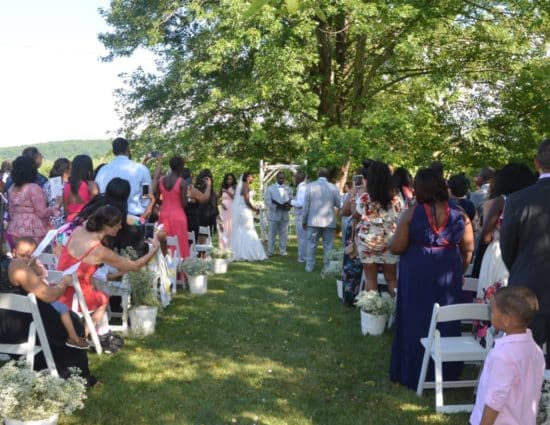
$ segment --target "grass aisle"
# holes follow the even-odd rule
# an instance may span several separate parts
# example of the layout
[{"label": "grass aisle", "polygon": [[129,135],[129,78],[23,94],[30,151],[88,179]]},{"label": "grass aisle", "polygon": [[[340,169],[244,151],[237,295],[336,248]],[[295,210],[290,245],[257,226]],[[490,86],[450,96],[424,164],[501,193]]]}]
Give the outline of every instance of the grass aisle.
[{"label": "grass aisle", "polygon": [[379,337],[361,337],[358,311],[342,306],[336,296],[335,282],[331,279],[321,279],[318,272],[306,274],[295,260],[297,251],[291,249],[288,257],[275,257],[264,263],[235,263],[230,265],[228,274],[209,276],[207,296],[192,296],[187,292],[180,292],[160,317],[155,335],[146,339],[127,339],[125,348],[116,355],[90,356],[92,370],[104,384],[89,391],[85,409],[74,416],[62,418],[62,424],[328,424],[467,424],[467,415],[442,416],[433,414],[434,404],[432,391],[422,398],[389,382],[387,375],[392,333]]}]

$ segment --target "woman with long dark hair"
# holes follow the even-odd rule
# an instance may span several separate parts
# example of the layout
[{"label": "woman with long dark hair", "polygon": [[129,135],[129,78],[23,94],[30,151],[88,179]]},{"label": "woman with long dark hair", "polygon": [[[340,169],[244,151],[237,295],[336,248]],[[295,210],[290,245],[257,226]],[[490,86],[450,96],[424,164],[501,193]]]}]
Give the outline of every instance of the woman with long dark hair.
[{"label": "woman with long dark hair", "polygon": [[363,168],[363,175],[366,191],[356,198],[355,213],[358,220],[356,232],[356,240],[359,256],[362,262],[366,279],[366,290],[376,290],[378,286],[377,282],[378,264],[382,265],[385,279],[387,283],[390,294],[395,295],[395,290],[397,286],[396,267],[399,257],[391,253],[388,248],[388,243],[396,228],[397,220],[402,208],[401,203],[396,193],[390,170],[387,164],[377,161],[372,161],[367,168]]},{"label": "woman with long dark hair", "polygon": [[90,200],[99,193],[99,188],[93,178],[94,173],[92,159],[87,155],[77,155],[73,160],[70,176],[64,187],[64,203],[66,215],[66,221],[71,222]]}]

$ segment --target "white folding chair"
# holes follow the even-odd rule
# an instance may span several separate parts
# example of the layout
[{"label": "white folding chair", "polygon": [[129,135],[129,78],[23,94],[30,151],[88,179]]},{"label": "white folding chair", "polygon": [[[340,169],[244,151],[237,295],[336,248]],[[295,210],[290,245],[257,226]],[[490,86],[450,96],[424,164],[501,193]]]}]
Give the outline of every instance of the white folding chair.
[{"label": "white folding chair", "polygon": [[190,257],[197,257],[196,240],[194,231],[190,231],[189,233],[188,231],[188,239],[190,247]]},{"label": "white folding chair", "polygon": [[101,355],[102,349],[96,329],[87,306],[77,274],[78,267],[80,263],[77,263],[70,268],[75,270],[71,273],[72,279],[72,284],[74,288],[74,293],[72,307],[72,311],[84,317],[85,322],[92,340],[95,349],[98,355]]},{"label": "white folding chair", "polygon": [[38,260],[49,270],[56,270],[57,268],[58,260],[54,254],[45,253],[41,253],[38,257]]},{"label": "white folding chair", "polygon": [[118,318],[122,321],[120,325],[112,324],[108,324],[112,331],[119,331],[125,333],[128,331],[128,312],[130,301],[130,290],[127,273],[125,274],[121,281],[108,281],[107,284],[110,297],[111,296],[121,296],[121,304],[122,312],[115,312],[111,311],[110,314],[112,318]]},{"label": "white folding chair", "polygon": [[[176,287],[178,283],[185,287],[185,283],[183,279],[178,280],[177,275],[178,274],[177,270],[178,266],[182,260],[181,255],[180,247],[179,246],[179,242],[176,236],[167,236],[166,241],[169,253],[171,255],[173,263],[172,266],[176,267],[176,277],[173,288],[172,292],[175,293],[176,291]],[[169,249],[173,247],[173,251]],[[194,237],[194,232],[192,232],[192,233]]]},{"label": "white folding chair", "polygon": [[195,248],[198,253],[203,252],[207,253],[211,251],[213,248],[211,237],[210,227],[208,226],[200,226],[199,229],[199,235],[203,235],[208,237],[207,238],[206,243],[202,244],[196,244]]},{"label": "white folding chair", "polygon": [[[485,304],[458,304],[441,307],[435,302],[427,338],[420,339],[425,351],[417,389],[417,395],[421,396],[424,389],[435,388],[435,404],[437,413],[447,413],[468,412],[472,410],[473,405],[444,405],[443,398],[443,388],[475,387],[478,380],[443,381],[442,372],[442,363],[459,361],[478,362],[483,362],[493,344],[493,339],[491,334],[487,332],[486,347],[482,346],[472,335],[466,335],[454,337],[441,337],[440,332],[436,327],[438,323],[460,320],[490,320],[489,306]],[[430,357],[434,361],[435,371],[435,382],[425,382]]]},{"label": "white folding chair", "polygon": [[46,279],[49,284],[61,282],[62,281],[64,276],[63,272],[55,270],[48,270],[48,274]]},{"label": "white folding chair", "polygon": [[464,279],[464,283],[462,287],[462,291],[476,292],[477,295],[478,289],[478,278],[466,277]]},{"label": "white folding chair", "polygon": [[[28,366],[32,369],[34,366],[34,361],[35,355],[42,351],[44,355],[47,366],[50,372],[54,376],[58,376],[58,374],[42,320],[39,311],[35,295],[30,293],[26,296],[22,295],[1,293],[0,296],[0,309],[10,310],[24,313],[28,313],[32,315],[32,322],[30,323],[27,341],[19,344],[0,344],[0,353],[5,353],[25,356]],[[41,345],[36,345],[36,335],[38,336]]]}]

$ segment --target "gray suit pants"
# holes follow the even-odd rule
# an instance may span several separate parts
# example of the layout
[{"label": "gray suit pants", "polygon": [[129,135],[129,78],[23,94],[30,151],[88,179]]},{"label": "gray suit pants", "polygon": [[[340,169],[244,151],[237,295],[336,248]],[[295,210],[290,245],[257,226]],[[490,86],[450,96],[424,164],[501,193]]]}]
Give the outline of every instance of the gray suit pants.
[{"label": "gray suit pants", "polygon": [[268,238],[267,255],[273,255],[274,251],[275,240],[278,234],[279,236],[279,250],[281,255],[286,254],[287,243],[288,235],[288,226],[289,222],[283,220],[275,221],[269,220],[269,231]]},{"label": "gray suit pants", "polygon": [[324,228],[307,226],[307,238],[306,261],[306,272],[312,272],[315,264],[315,258],[316,250],[319,238],[322,236],[323,242],[324,266],[327,266],[329,262],[329,253],[333,247],[333,243],[335,228]]},{"label": "gray suit pants", "polygon": [[302,213],[296,214],[295,218],[295,222],[296,234],[298,246],[298,261],[305,262],[306,257],[307,243],[307,234],[306,229],[303,228],[302,221]]}]

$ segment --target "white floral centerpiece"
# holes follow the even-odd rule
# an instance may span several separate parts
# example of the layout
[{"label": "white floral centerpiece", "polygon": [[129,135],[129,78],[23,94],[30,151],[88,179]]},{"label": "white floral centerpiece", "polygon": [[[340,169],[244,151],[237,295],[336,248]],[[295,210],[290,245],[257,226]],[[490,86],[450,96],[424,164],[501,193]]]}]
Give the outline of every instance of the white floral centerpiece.
[{"label": "white floral centerpiece", "polygon": [[343,261],[344,249],[342,248],[334,248],[329,252],[328,257],[329,261],[337,261],[341,262]]},{"label": "white floral centerpiece", "polygon": [[205,294],[207,291],[207,275],[211,273],[212,269],[212,261],[205,259],[189,257],[184,260],[179,266],[179,270],[187,275],[190,292],[193,294]]},{"label": "white floral centerpiece", "polygon": [[363,336],[365,334],[379,335],[383,333],[387,322],[387,317],[394,311],[394,302],[391,296],[381,296],[379,292],[375,290],[368,291],[362,291],[357,295],[355,305],[361,309],[361,324]]},{"label": "white floral centerpiece", "polygon": [[212,264],[212,271],[216,274],[222,274],[227,272],[228,266],[229,261],[233,254],[231,249],[218,248],[216,247],[211,250],[210,255],[213,259]]},{"label": "white floral centerpiece", "polygon": [[10,361],[0,369],[0,415],[8,424],[11,420],[24,421],[38,421],[47,419],[52,423],[56,423],[58,415],[62,413],[68,415],[79,409],[83,409],[86,396],[86,383],[85,379],[77,375],[78,369],[71,370],[72,374],[66,379],[52,376],[48,370],[36,371],[29,369],[25,363]]}]

